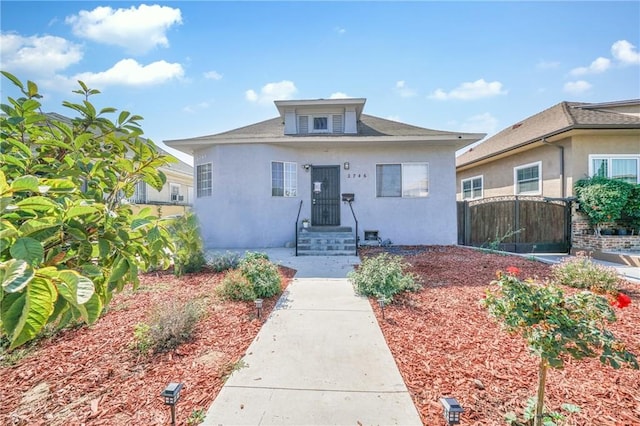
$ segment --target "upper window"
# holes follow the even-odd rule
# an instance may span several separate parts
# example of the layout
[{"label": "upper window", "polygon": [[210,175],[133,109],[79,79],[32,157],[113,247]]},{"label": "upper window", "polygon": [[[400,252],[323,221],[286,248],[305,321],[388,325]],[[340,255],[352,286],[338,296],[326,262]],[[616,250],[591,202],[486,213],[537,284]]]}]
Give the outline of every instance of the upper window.
[{"label": "upper window", "polygon": [[283,197],[297,197],[297,163],[289,162],[272,162],[271,164],[272,196]]},{"label": "upper window", "polygon": [[196,170],[196,182],[197,192],[196,194],[198,198],[212,195],[212,163],[206,163],[208,164],[197,165]]},{"label": "upper window", "polygon": [[636,155],[590,155],[589,172],[590,176],[598,176],[622,180],[633,184],[640,183],[640,177],[639,173],[640,165],[640,156]]},{"label": "upper window", "polygon": [[541,193],[541,162],[537,162],[513,168],[514,170],[515,192],[516,196],[522,194],[536,195]]},{"label": "upper window", "polygon": [[316,131],[327,131],[328,129],[328,117],[324,116],[322,117],[313,117],[313,130]]},{"label": "upper window", "polygon": [[482,198],[483,194],[483,176],[478,176],[473,178],[463,179],[461,184],[462,188],[462,200],[469,200]]},{"label": "upper window", "polygon": [[380,164],[376,166],[376,197],[405,197],[409,198],[418,197],[426,197],[428,194],[428,163],[406,163],[402,164]]}]

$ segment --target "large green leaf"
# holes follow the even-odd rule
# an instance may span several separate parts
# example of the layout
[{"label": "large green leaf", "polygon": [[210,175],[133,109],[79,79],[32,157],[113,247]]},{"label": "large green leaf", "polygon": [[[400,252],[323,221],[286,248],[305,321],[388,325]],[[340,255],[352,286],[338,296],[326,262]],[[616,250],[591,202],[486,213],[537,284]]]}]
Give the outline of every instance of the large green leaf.
[{"label": "large green leaf", "polygon": [[84,215],[91,214],[98,212],[98,209],[94,206],[73,206],[67,211],[65,215],[67,218],[71,218]]},{"label": "large green leaf", "polygon": [[49,187],[51,192],[62,193],[71,193],[77,191],[77,186],[72,180],[68,179],[43,179],[42,184]]},{"label": "large green leaf", "polygon": [[86,310],[87,314],[87,322],[90,324],[94,323],[100,316],[103,308],[103,304],[98,294],[94,292],[91,298],[83,305]]},{"label": "large green leaf", "polygon": [[88,278],[81,275],[75,271],[69,270],[59,272],[59,278],[71,286],[74,290],[77,303],[82,304],[86,303],[94,294],[94,283]]},{"label": "large green leaf", "polygon": [[14,180],[11,184],[11,188],[15,191],[31,191],[36,192],[38,191],[39,181],[37,177],[29,175],[25,175],[27,176],[22,176]]},{"label": "large green leaf", "polygon": [[21,209],[25,209],[39,211],[46,211],[60,206],[57,203],[46,197],[40,196],[32,196],[20,201],[15,204],[21,208]]},{"label": "large green leaf", "polygon": [[22,237],[15,241],[15,243],[11,246],[10,251],[11,255],[16,259],[21,259],[27,261],[30,265],[35,266],[43,262],[44,256],[44,249],[40,241],[34,239],[29,237]]},{"label": "large green leaf", "polygon": [[46,217],[28,220],[20,226],[19,231],[23,236],[27,236],[45,229],[58,227],[62,227],[62,222],[54,217],[50,216]]},{"label": "large green leaf", "polygon": [[20,291],[32,281],[35,275],[35,271],[25,260],[17,259],[12,259],[0,264],[0,268],[2,271],[2,280],[1,285],[4,291],[8,293],[14,293]]},{"label": "large green leaf", "polygon": [[[57,296],[55,289],[51,281],[39,278],[34,278],[20,295],[25,299],[19,303],[12,303],[6,314],[2,316],[3,327],[9,331],[11,344],[9,349],[12,349],[36,337],[53,312],[54,306]],[[10,298],[6,297],[3,300],[3,305]]]}]

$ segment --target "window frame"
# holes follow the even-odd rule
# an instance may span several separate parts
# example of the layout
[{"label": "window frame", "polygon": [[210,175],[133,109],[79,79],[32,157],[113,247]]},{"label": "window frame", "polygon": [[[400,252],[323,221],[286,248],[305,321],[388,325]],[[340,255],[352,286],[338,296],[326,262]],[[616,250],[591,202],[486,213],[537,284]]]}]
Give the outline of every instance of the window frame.
[{"label": "window frame", "polygon": [[[514,195],[542,195],[542,161],[534,162],[513,167],[514,189]],[[518,171],[524,169],[531,168],[536,167],[538,168],[538,176],[537,180],[538,184],[538,190],[519,192],[519,186],[520,182],[518,180]]]},{"label": "window frame", "polygon": [[[211,162],[196,165],[196,198],[201,198],[208,197],[212,196],[213,192],[213,167]],[[208,179],[204,181],[204,183],[208,183],[208,187],[203,187],[203,181],[201,177],[206,173],[208,173]],[[201,168],[205,168],[203,167],[208,167],[208,171],[201,172]]]},{"label": "window frame", "polygon": [[[462,200],[471,200],[482,199],[484,196],[483,192],[484,190],[484,182],[483,175],[476,176],[464,179],[461,179],[461,194]],[[464,186],[465,182],[471,182],[471,197],[465,197]],[[475,197],[473,182],[480,179],[480,195]]]},{"label": "window frame", "polygon": [[[332,122],[332,114],[316,114],[314,115],[309,115],[308,132],[311,133],[332,133],[333,129]],[[315,119],[325,119],[326,123],[326,129],[315,129]]]},{"label": "window frame", "polygon": [[632,154],[590,154],[588,157],[588,172],[590,177],[593,177],[595,174],[594,166],[593,164],[594,160],[607,160],[607,178],[613,179],[611,175],[613,168],[612,166],[613,160],[634,159],[636,160],[636,183],[640,185],[640,155]]},{"label": "window frame", "polygon": [[[297,198],[298,196],[297,186],[298,180],[298,175],[297,162],[274,160],[270,162],[270,180],[271,196],[278,198]],[[274,194],[274,164],[282,164],[282,195]],[[289,183],[289,187],[287,187],[287,182]]]},{"label": "window frame", "polygon": [[[401,198],[412,199],[427,198],[430,193],[429,162],[400,162],[398,163],[377,163],[376,166],[375,191],[375,198]],[[400,188],[399,195],[380,195],[378,184],[378,166],[400,166]],[[416,165],[423,165],[426,169],[426,194],[413,196],[411,195],[406,195],[406,187],[407,187],[405,179],[405,166],[414,166]]]}]

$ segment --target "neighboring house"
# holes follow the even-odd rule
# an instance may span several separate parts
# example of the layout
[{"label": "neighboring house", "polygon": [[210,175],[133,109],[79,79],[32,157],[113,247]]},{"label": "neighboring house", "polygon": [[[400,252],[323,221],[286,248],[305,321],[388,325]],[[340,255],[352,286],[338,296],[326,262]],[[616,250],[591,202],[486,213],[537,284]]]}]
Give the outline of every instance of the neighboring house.
[{"label": "neighboring house", "polygon": [[573,196],[573,185],[577,180],[598,174],[606,177],[619,178],[635,183],[640,183],[640,99],[615,102],[595,103],[562,102],[511,126],[463,153],[456,160],[458,200],[469,200],[509,195],[533,195],[554,198],[564,198]]},{"label": "neighboring house", "polygon": [[[131,203],[135,204],[135,208],[139,209],[150,206],[159,212],[159,215],[163,217],[183,214],[190,209],[193,202],[194,195],[193,186],[193,167],[179,159],[178,162],[171,163],[159,169],[166,175],[166,182],[161,191],[159,191],[142,181],[137,184],[133,196],[128,199]],[[156,146],[157,150],[166,155],[171,156],[171,154]]]},{"label": "neighboring house", "polygon": [[[457,196],[458,201],[467,201],[461,214],[462,232],[458,242],[475,245],[486,239],[492,230],[501,227],[500,236],[506,230],[523,230],[523,235],[508,239],[508,243],[523,243],[521,249],[528,252],[544,246],[555,238],[554,242],[561,242],[563,226],[568,247],[593,251],[596,258],[598,253],[619,249],[640,249],[640,238],[636,236],[621,236],[615,239],[595,239],[584,216],[575,211],[575,205],[563,216],[561,210],[552,211],[551,204],[563,203],[553,199],[572,199],[574,184],[580,179],[596,175],[620,179],[633,183],[640,183],[640,99],[606,103],[590,103],[562,102],[511,126],[463,153],[456,158]],[[494,216],[501,202],[506,203],[507,196],[516,197],[524,201],[512,200],[515,210],[505,210],[502,218],[492,217],[490,199],[494,199]],[[519,206],[527,209],[526,217],[519,216]],[[539,197],[538,206],[528,196]],[[480,211],[484,205],[488,214],[483,217]],[[520,227],[521,220],[529,225]],[[572,204],[564,202],[568,210]],[[470,211],[469,206],[474,206],[475,211]]]},{"label": "neighboring house", "polygon": [[365,98],[346,99],[292,100],[274,101],[280,115],[275,118],[219,134],[176,140],[165,141],[166,145],[194,156],[196,191],[193,208],[199,216],[205,244],[210,248],[249,248],[286,246],[295,241],[297,219],[309,218],[313,229],[353,227],[355,222],[349,204],[342,199],[353,193],[353,208],[359,223],[359,239],[363,239],[365,230],[376,230],[381,239],[389,239],[395,244],[456,244],[455,151],[480,139],[485,135],[431,130],[364,114]]},{"label": "neighboring house", "polygon": [[[193,167],[186,163],[178,159],[178,161],[159,168],[166,175],[166,182],[162,189],[159,191],[144,182],[139,182],[136,187],[133,196],[127,199],[130,203],[134,204],[134,212],[146,207],[151,207],[163,217],[184,214],[190,207],[193,201]],[[48,116],[56,120],[70,124],[72,119],[57,113],[47,113]],[[156,145],[156,149],[161,153],[173,157],[173,156]],[[153,142],[146,140],[149,144]]]}]

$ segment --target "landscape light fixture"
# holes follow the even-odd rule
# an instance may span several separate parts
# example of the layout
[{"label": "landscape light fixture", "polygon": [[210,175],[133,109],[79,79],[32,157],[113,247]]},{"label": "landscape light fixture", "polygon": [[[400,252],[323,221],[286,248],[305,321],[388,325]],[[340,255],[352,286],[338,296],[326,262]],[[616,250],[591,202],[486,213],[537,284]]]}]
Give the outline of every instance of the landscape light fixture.
[{"label": "landscape light fixture", "polygon": [[257,317],[261,319],[261,315],[263,306],[263,299],[256,299],[255,302],[255,306],[257,310]]},{"label": "landscape light fixture", "polygon": [[168,384],[161,394],[164,399],[165,405],[169,405],[171,408],[171,417],[172,421],[170,425],[175,426],[175,406],[178,401],[180,397],[180,392],[183,386],[183,383],[172,383],[174,382]]},{"label": "landscape light fixture", "polygon": [[385,303],[385,299],[381,297],[377,299],[377,300],[382,312],[382,318],[385,319],[384,309]]},{"label": "landscape light fixture", "polygon": [[448,426],[455,425],[460,423],[460,417],[463,411],[464,411],[458,402],[455,398],[440,398],[440,402],[443,406],[444,410],[444,418]]}]

